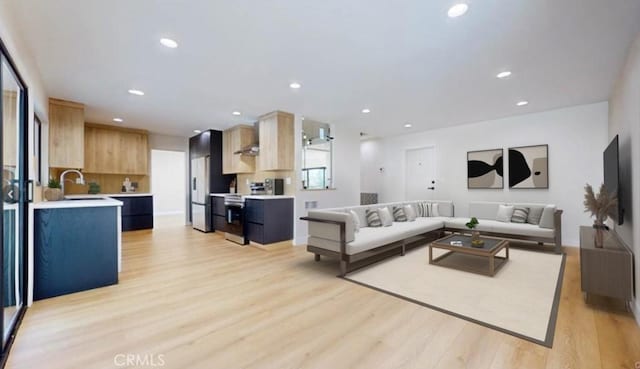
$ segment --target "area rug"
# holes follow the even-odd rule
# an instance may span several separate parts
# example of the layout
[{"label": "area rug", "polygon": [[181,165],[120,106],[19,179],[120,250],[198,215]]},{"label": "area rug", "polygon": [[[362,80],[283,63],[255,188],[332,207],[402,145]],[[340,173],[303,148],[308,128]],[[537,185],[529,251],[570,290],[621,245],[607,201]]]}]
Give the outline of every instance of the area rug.
[{"label": "area rug", "polygon": [[[345,279],[393,296],[479,324],[548,347],[552,347],[566,255],[561,255],[510,248],[510,260],[492,277],[472,273],[428,264],[428,247],[422,247],[409,252],[404,256],[397,256],[348,274]],[[447,258],[449,263],[457,263],[468,266],[476,266],[481,263],[488,265],[488,260],[472,256],[456,254]],[[445,251],[434,249],[434,258]]]}]

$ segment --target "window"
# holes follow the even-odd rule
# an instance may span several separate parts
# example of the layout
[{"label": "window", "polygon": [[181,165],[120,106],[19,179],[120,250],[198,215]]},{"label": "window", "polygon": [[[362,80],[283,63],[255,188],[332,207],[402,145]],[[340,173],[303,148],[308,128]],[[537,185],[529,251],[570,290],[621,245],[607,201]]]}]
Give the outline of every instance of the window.
[{"label": "window", "polygon": [[333,179],[332,175],[333,141],[329,124],[314,121],[306,118],[303,122],[302,137],[302,145],[303,149],[302,158],[302,181],[304,189],[314,190],[331,188]]}]

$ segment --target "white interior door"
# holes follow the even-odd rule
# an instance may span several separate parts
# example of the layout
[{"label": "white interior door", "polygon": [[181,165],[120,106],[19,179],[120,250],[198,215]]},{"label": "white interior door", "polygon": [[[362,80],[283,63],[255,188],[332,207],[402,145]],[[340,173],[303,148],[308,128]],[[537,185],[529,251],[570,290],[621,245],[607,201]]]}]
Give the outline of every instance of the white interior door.
[{"label": "white interior door", "polygon": [[154,150],[151,151],[151,188],[154,195],[153,199],[154,205],[154,215],[165,215],[184,214],[186,206],[186,189],[184,177],[180,173],[186,173],[185,162],[187,153],[179,151]]},{"label": "white interior door", "polygon": [[426,147],[424,148],[407,150],[405,158],[405,199],[412,200],[431,199],[435,185],[435,147]]}]

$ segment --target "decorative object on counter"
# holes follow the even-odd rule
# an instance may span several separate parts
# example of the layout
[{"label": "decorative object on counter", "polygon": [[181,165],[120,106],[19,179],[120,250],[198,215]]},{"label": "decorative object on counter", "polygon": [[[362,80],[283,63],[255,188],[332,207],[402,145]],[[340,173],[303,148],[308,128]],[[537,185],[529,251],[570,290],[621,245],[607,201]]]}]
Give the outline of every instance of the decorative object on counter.
[{"label": "decorative object on counter", "polygon": [[101,189],[100,185],[98,183],[94,182],[89,182],[88,186],[89,184],[88,194],[99,194]]},{"label": "decorative object on counter", "polygon": [[135,189],[132,182],[131,182],[129,177],[126,177],[123,183],[122,184],[122,190],[120,191],[127,193],[135,192]]},{"label": "decorative object on counter", "polygon": [[472,247],[483,247],[484,243],[484,241],[480,239],[480,232],[476,230],[475,229],[479,222],[476,217],[472,217],[469,222],[466,223],[465,226],[472,231],[471,243]]},{"label": "decorative object on counter", "polygon": [[48,186],[44,190],[44,196],[47,201],[58,201],[63,200],[64,196],[62,191],[61,186],[59,181],[53,178],[51,178],[48,183]]},{"label": "decorative object on counter", "polygon": [[587,184],[585,186],[585,201],[584,199],[585,212],[590,212],[591,216],[595,217],[593,228],[595,229],[594,236],[594,244],[596,248],[603,248],[605,231],[609,231],[605,223],[609,216],[614,215],[617,210],[618,203],[617,194],[613,193],[613,194],[608,193],[604,184],[602,184],[598,194],[595,194],[591,185]]}]

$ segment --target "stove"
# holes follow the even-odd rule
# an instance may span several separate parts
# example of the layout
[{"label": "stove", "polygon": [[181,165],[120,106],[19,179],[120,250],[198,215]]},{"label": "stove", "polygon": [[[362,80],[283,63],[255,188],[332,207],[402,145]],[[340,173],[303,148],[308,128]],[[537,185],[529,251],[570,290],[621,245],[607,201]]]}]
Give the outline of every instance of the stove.
[{"label": "stove", "polygon": [[245,236],[244,225],[244,196],[237,194],[226,194],[224,198],[226,222],[225,230],[225,239],[243,245],[249,244]]}]

